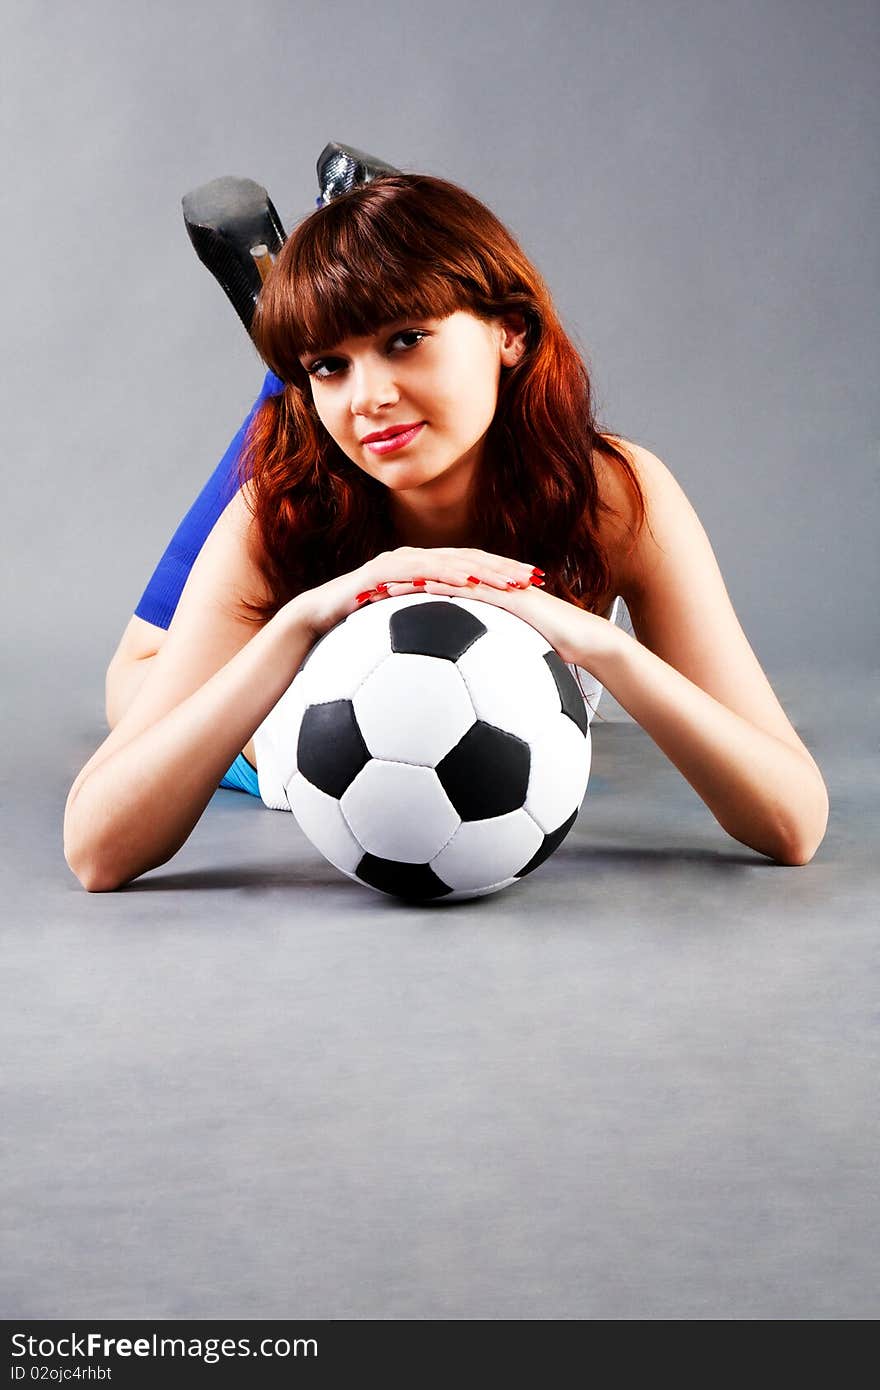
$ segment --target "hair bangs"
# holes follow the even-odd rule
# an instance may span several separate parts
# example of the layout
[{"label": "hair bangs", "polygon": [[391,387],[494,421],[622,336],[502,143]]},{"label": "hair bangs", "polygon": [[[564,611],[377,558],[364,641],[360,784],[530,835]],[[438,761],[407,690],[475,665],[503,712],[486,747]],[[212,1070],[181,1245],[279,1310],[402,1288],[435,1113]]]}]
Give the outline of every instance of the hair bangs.
[{"label": "hair bangs", "polygon": [[265,361],[281,379],[305,389],[308,378],[298,359],[305,354],[326,353],[347,338],[372,336],[385,326],[406,319],[445,318],[459,309],[470,307],[470,296],[459,278],[425,255],[424,239],[413,234],[419,229],[404,218],[397,223],[388,217],[367,216],[368,208],[343,208],[345,195],[304,220],[285,244],[258,300],[253,329],[254,339]]}]

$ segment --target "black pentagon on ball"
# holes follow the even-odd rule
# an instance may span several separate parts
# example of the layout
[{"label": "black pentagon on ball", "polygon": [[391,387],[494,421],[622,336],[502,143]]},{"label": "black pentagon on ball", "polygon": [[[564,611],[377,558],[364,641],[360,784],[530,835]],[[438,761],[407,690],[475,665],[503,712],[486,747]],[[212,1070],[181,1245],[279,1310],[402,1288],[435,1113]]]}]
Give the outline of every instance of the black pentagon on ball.
[{"label": "black pentagon on ball", "polygon": [[560,697],[562,712],[570,717],[584,735],[586,736],[589,726],[583,695],[570,669],[562,660],[556,651],[552,650],[544,654],[544,659],[552,674]]},{"label": "black pentagon on ball", "polygon": [[502,815],[520,808],[525,800],[530,776],[530,750],[528,744],[514,735],[478,719],[455,747],[437,764],[435,771],[447,796],[463,821],[474,821]]},{"label": "black pentagon on ball", "polygon": [[543,842],[527,864],[514,877],[521,878],[530,873],[546,860],[559,846],[567,835],[574,823],[578,813],[577,808],[568,819],[555,831],[545,835]]},{"label": "black pentagon on ball", "polygon": [[371,757],[358,727],[352,702],[348,698],[307,706],[301,723],[297,748],[297,767],[308,782],[329,795],[340,798]]},{"label": "black pentagon on ball", "polygon": [[366,883],[386,893],[412,900],[425,901],[442,897],[454,891],[438,877],[428,864],[415,864],[389,860],[366,853],[355,870],[356,876]]},{"label": "black pentagon on ball", "polygon": [[468,610],[451,603],[442,600],[409,605],[392,612],[389,624],[392,651],[431,656],[456,662],[487,630],[486,626]]}]

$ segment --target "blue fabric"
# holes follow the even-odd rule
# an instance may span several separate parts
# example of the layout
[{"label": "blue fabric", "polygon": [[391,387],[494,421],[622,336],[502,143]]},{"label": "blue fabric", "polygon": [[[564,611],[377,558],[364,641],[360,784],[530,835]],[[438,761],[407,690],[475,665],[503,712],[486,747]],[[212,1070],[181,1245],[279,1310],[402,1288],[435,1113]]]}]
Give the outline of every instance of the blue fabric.
[{"label": "blue fabric", "polygon": [[247,429],[256,410],[267,397],[280,394],[284,383],[269,370],[266,375],[258,398],[218,465],[174,533],[135,610],[135,614],[144,620],[164,629],[169,627],[192,565],[220,515],[237,491],[237,468]]},{"label": "blue fabric", "polygon": [[235,760],[219,784],[219,788],[228,788],[242,791],[259,798],[260,796],[257,773],[241,752]]}]

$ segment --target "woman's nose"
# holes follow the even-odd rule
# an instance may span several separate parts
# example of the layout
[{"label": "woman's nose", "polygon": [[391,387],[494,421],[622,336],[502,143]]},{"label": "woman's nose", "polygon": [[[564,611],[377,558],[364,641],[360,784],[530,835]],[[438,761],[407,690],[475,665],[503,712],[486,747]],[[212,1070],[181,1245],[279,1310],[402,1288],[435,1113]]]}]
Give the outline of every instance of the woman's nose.
[{"label": "woman's nose", "polygon": [[353,369],[352,385],[351,412],[357,415],[371,415],[381,406],[392,404],[397,398],[397,393],[390,367],[386,364],[365,364]]}]

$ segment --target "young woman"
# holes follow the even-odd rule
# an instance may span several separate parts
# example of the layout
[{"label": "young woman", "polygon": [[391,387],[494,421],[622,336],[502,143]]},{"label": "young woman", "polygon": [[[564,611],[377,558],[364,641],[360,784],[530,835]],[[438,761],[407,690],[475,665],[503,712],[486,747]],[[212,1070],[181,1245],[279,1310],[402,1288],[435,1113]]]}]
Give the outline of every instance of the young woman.
[{"label": "young woman", "polygon": [[[567,663],[592,674],[654,739],[733,838],[784,865],[806,865],[825,835],[829,803],[821,772],[785,715],[738,622],[704,528],[670,470],[650,451],[597,428],[586,367],[560,324],[546,285],[505,227],[483,204],[453,183],[427,176],[396,173],[351,190],[304,218],[285,244],[260,295],[251,335],[270,372],[257,403],[188,523],[189,544],[163,594],[148,589],[108,671],[107,706],[111,732],[79,773],[68,796],[64,824],[65,858],[88,891],[110,891],[172,858],[196,825],[219,783],[257,792],[253,738],[318,639],[362,604],[412,592],[472,596],[507,608],[539,630]],[[610,621],[619,594],[632,614],[635,638]]]}]

